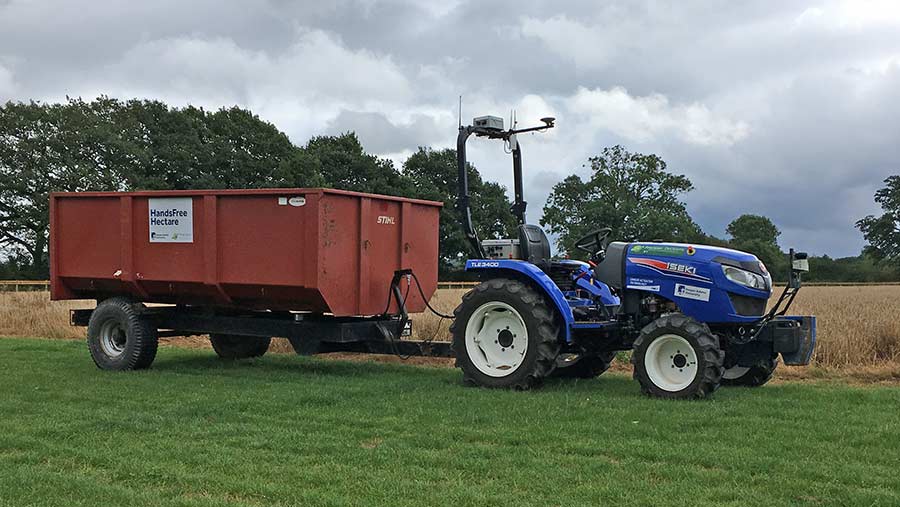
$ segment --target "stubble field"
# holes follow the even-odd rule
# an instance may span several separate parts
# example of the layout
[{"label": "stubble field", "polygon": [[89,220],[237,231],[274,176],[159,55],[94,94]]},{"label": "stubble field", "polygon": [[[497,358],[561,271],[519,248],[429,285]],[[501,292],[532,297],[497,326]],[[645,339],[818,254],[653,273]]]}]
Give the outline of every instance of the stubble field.
[{"label": "stubble field", "polygon": [[[821,286],[805,287],[800,291],[790,313],[816,315],[818,319],[818,345],[811,368],[797,369],[780,368],[781,375],[806,376],[848,374],[866,380],[883,380],[900,379],[900,284],[881,286]],[[68,321],[70,308],[90,308],[92,301],[50,302],[47,292],[20,292],[16,293],[0,293],[0,336],[35,337],[58,339],[83,339],[85,329],[70,327]],[[415,339],[449,340],[448,328],[451,322],[428,313],[413,316]],[[437,291],[431,302],[442,313],[451,313],[467,289],[444,289]],[[183,346],[205,346],[207,342],[204,338],[174,339],[175,344]],[[276,340],[272,352],[291,352],[290,346],[283,340]]]}]

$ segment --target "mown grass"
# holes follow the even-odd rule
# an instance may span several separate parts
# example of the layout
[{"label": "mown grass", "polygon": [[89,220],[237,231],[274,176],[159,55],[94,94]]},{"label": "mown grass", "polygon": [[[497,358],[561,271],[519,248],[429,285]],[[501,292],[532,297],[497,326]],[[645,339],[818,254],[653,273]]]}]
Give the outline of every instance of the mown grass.
[{"label": "mown grass", "polygon": [[555,381],[538,391],[524,393],[463,388],[456,370],[335,361],[279,355],[246,362],[222,363],[209,351],[163,347],[152,370],[126,373],[101,372],[93,366],[82,341],[2,339],[0,347],[0,505],[177,505],[200,506],[225,505],[517,505],[900,505],[900,389],[880,387],[854,387],[838,383],[783,383],[758,389],[721,389],[712,401],[674,402],[644,398],[628,376],[613,374],[590,381]]}]

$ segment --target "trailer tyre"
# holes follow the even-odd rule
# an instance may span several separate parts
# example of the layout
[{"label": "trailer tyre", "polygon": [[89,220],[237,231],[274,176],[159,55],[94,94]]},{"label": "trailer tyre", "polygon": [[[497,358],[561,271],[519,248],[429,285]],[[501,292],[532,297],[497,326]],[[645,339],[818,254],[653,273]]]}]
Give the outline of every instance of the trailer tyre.
[{"label": "trailer tyre", "polygon": [[536,291],[521,281],[511,279],[497,278],[481,283],[463,297],[461,304],[454,311],[454,321],[450,328],[453,339],[452,346],[456,360],[456,366],[463,370],[464,383],[484,387],[526,390],[537,386],[553,371],[559,348],[558,336],[559,330],[552,313],[544,298]]},{"label": "trailer tyre", "polygon": [[771,379],[778,364],[778,356],[750,367],[734,366],[724,370],[722,385],[729,386],[758,387],[765,384]]},{"label": "trailer tyre", "polygon": [[634,345],[632,360],[634,367],[633,377],[640,383],[642,392],[648,395],[665,398],[703,398],[712,394],[720,385],[723,374],[724,351],[720,348],[718,339],[706,325],[682,314],[671,314],[659,318],[643,328]]},{"label": "trailer tyre", "polygon": [[568,366],[561,366],[557,361],[557,366],[552,375],[553,377],[564,378],[570,378],[591,379],[599,376],[608,370],[616,356],[616,352],[604,352],[597,355],[586,356],[581,358],[576,362]]},{"label": "trailer tyre", "polygon": [[252,337],[236,335],[220,334],[210,334],[210,340],[213,348],[220,358],[228,360],[232,360],[259,357],[263,356],[267,351],[271,342],[271,337]]},{"label": "trailer tyre", "polygon": [[158,334],[155,325],[139,312],[143,305],[127,298],[117,297],[102,301],[92,313],[88,324],[87,343],[92,359],[98,368],[106,370],[135,370],[148,368],[155,358],[158,346]]}]

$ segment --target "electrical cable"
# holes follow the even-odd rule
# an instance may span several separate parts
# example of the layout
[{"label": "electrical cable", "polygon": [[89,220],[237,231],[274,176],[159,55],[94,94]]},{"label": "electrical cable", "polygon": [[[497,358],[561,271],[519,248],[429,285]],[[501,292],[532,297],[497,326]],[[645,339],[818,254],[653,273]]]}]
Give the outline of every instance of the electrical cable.
[{"label": "electrical cable", "polygon": [[[453,319],[455,316],[442,313],[437,310],[433,307],[425,296],[421,283],[414,271],[409,272],[416,285],[419,293],[428,310],[440,318],[440,320],[431,337],[421,342],[423,344],[431,344],[437,336],[444,319]],[[390,338],[391,347],[395,355],[402,360],[407,360],[412,356],[401,354],[396,342],[400,338],[391,333]],[[410,292],[411,284],[409,280],[409,276],[407,276],[407,288],[402,300],[397,302],[400,308],[404,308]],[[393,297],[393,286],[389,290],[388,301],[383,315],[388,315]]]},{"label": "electrical cable", "polygon": [[455,316],[444,314],[433,308],[428,300],[425,296],[420,282],[415,272],[411,272],[412,276],[415,281],[420,295],[425,303],[426,307],[433,313],[438,316],[442,318],[449,319],[453,319]]}]

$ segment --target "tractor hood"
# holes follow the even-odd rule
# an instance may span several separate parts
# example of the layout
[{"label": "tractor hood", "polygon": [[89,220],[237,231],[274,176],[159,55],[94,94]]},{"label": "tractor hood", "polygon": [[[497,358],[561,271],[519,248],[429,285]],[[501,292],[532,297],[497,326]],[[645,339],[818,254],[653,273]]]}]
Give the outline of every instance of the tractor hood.
[{"label": "tractor hood", "polygon": [[772,289],[771,277],[763,263],[753,254],[721,247],[678,243],[635,242],[626,244],[619,243],[621,249],[626,258],[625,267],[630,274],[645,273],[649,270],[665,276],[694,281],[704,285],[709,284],[715,285],[729,291],[756,298],[767,298]]},{"label": "tractor hood", "polygon": [[639,242],[629,243],[629,255],[643,255],[657,257],[685,258],[695,262],[716,262],[720,264],[731,265],[756,273],[763,274],[767,273],[757,257],[752,254],[728,248],[714,246],[679,243]]},{"label": "tractor hood", "polygon": [[751,322],[760,318],[765,311],[766,303],[772,292],[771,278],[765,267],[755,255],[723,247],[678,243],[637,242],[633,243],[613,242],[608,245],[605,258],[595,269],[595,276],[603,282],[618,288],[656,294],[676,302],[683,313],[708,322]]}]

